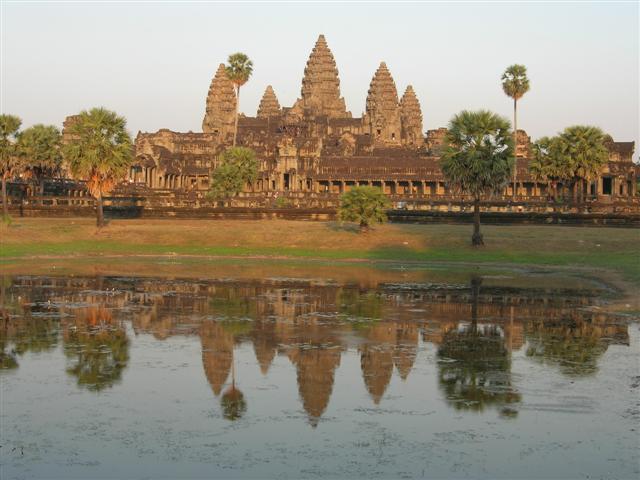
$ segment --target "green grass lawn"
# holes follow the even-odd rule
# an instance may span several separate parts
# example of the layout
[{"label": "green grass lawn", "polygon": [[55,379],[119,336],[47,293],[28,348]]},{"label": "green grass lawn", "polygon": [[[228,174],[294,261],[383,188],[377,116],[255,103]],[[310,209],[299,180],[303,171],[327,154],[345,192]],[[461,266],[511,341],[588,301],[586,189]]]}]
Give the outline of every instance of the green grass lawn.
[{"label": "green grass lawn", "polygon": [[389,224],[378,227],[368,234],[359,234],[357,229],[330,222],[282,221],[134,220],[118,220],[101,230],[95,228],[91,219],[14,219],[13,225],[0,227],[2,238],[0,256],[6,260],[36,256],[157,255],[246,256],[309,258],[333,260],[379,260],[439,262],[490,263],[529,265],[587,267],[616,271],[634,283],[640,285],[640,229],[546,226],[483,226],[486,247],[476,249],[470,246],[471,225],[417,225]]}]

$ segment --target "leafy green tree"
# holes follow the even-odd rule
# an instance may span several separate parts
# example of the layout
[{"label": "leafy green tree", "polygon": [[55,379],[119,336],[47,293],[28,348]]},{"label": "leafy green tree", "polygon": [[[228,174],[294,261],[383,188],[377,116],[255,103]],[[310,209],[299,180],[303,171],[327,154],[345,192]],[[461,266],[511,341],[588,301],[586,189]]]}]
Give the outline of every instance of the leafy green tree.
[{"label": "leafy green tree", "polygon": [[341,196],[338,212],[338,219],[343,222],[354,222],[359,223],[361,232],[366,232],[373,223],[384,223],[387,219],[386,211],[390,208],[390,202],[380,188],[369,186],[355,186]]},{"label": "leafy green tree", "polygon": [[254,150],[243,147],[231,147],[224,152],[222,156],[222,163],[213,171],[211,179],[211,187],[209,195],[216,200],[223,200],[236,195],[242,191],[245,185],[249,184],[255,181],[257,177],[259,165]]},{"label": "leafy green tree", "polygon": [[473,112],[465,110],[453,117],[449,124],[445,140],[447,145],[441,159],[441,166],[447,182],[452,189],[461,193],[471,195],[474,203],[474,229],[472,237],[472,245],[476,246],[485,245],[480,230],[480,201],[483,196],[501,192],[509,180],[514,163],[513,154],[513,141],[510,134],[510,124],[506,119],[486,110]]},{"label": "leafy green tree", "polygon": [[227,76],[235,86],[236,90],[236,106],[234,130],[233,141],[233,145],[235,148],[236,144],[238,125],[239,106],[240,98],[240,88],[247,82],[253,71],[253,63],[246,54],[238,52],[233,54],[228,57],[228,64],[226,67],[226,72]]},{"label": "leafy green tree", "polygon": [[504,93],[513,99],[514,103],[514,122],[513,137],[514,149],[513,153],[514,157],[513,184],[513,198],[516,194],[517,170],[516,166],[517,158],[517,101],[521,98],[529,91],[530,87],[529,80],[527,76],[526,69],[524,65],[515,64],[508,67],[502,75],[502,85]]},{"label": "leafy green tree", "polygon": [[18,142],[19,153],[24,158],[24,166],[26,170],[35,180],[39,188],[39,192],[41,196],[44,194],[44,178],[53,176],[59,171],[62,161],[62,155],[61,148],[62,136],[60,131],[57,127],[38,124],[23,131],[20,135]]},{"label": "leafy green tree", "polygon": [[0,171],[2,187],[3,217],[5,220],[9,218],[7,192],[7,181],[19,173],[22,163],[17,148],[17,141],[19,134],[19,129],[22,122],[20,118],[16,116],[3,113],[0,117]]},{"label": "leafy green tree", "polygon": [[568,171],[572,172],[573,180],[573,194],[575,202],[582,201],[582,190],[583,182],[587,183],[598,177],[609,158],[609,153],[605,144],[606,136],[600,128],[592,126],[577,125],[566,128],[559,136],[562,143],[563,154]]},{"label": "leafy green tree", "polygon": [[63,149],[64,156],[69,164],[72,175],[87,180],[87,187],[96,200],[97,227],[104,227],[103,196],[111,192],[116,185],[125,175],[131,163],[133,156],[132,140],[126,129],[126,120],[122,117],[113,112],[103,108],[94,108],[88,111],[82,111],[79,115],[78,121],[70,128],[71,140]]}]

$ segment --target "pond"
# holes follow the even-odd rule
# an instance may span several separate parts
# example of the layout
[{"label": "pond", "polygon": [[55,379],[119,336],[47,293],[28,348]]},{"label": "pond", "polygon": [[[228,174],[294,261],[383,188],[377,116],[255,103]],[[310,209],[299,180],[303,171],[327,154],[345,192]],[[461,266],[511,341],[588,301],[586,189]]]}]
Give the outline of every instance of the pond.
[{"label": "pond", "polygon": [[640,415],[639,326],[637,318],[607,313],[607,305],[617,294],[605,284],[577,273],[447,268],[293,266],[224,264],[207,267],[209,274],[163,277],[106,274],[16,275],[1,277],[2,314],[0,472],[2,478],[178,478],[229,477],[507,478],[637,478]]}]

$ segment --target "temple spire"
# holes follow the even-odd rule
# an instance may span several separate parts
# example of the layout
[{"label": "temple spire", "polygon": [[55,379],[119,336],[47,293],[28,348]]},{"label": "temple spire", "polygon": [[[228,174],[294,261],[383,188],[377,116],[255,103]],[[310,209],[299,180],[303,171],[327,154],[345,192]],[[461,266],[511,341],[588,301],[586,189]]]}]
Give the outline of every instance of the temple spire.
[{"label": "temple spire", "polygon": [[204,133],[218,133],[224,141],[229,134],[233,135],[235,116],[236,95],[234,87],[231,81],[227,77],[225,69],[225,65],[221,63],[218,68],[214,77],[210,85],[206,103],[206,112],[203,121],[202,128]]},{"label": "temple spire", "polygon": [[402,129],[402,140],[405,145],[418,145],[422,143],[423,139],[422,129],[423,121],[420,104],[411,84],[406,89],[404,94],[400,102],[400,110]]},{"label": "temple spire", "polygon": [[281,111],[280,105],[273,89],[271,85],[268,85],[264,93],[259,106],[257,113],[257,118],[268,118],[268,117],[280,115]]}]

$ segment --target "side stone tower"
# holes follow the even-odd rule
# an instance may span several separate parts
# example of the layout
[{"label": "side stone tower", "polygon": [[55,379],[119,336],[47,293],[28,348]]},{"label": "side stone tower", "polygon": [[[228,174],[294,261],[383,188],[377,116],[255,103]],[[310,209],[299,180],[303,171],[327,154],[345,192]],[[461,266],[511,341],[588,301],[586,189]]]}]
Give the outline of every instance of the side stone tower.
[{"label": "side stone tower", "polygon": [[422,129],[423,119],[420,104],[411,84],[406,89],[404,94],[400,102],[401,129],[401,138],[404,145],[417,145],[421,144],[423,139]]},{"label": "side stone tower", "polygon": [[257,113],[257,118],[267,118],[273,116],[277,116],[281,114],[281,108],[274,91],[271,85],[268,85],[264,93],[259,105]]},{"label": "side stone tower", "polygon": [[340,83],[335,60],[332,53],[327,44],[324,35],[320,35],[311,53],[306,66],[302,82],[301,99],[297,100],[292,109],[296,114],[301,115],[306,111],[316,116],[325,115],[330,118],[351,118],[351,113],[346,111],[345,99],[340,96]]},{"label": "side stone tower", "polygon": [[372,78],[366,102],[366,111],[364,119],[365,124],[365,128],[369,130],[371,136],[377,143],[390,144],[400,143],[401,135],[401,129],[400,110],[397,91],[395,83],[385,63],[386,62],[382,62]]},{"label": "side stone tower", "polygon": [[204,133],[218,133],[224,141],[229,134],[233,134],[234,126],[236,102],[236,96],[234,87],[231,81],[227,77],[224,64],[220,64],[210,85],[206,103],[206,111],[203,121],[202,128]]}]

